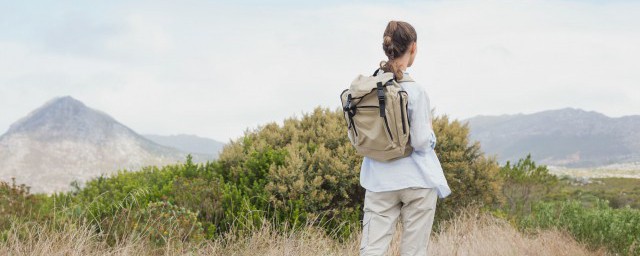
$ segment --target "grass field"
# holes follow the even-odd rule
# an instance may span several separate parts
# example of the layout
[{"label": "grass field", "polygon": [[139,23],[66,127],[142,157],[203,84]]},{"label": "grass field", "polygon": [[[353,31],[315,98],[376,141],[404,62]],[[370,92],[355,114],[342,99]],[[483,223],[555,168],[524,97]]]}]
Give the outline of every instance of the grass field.
[{"label": "grass field", "polygon": [[613,177],[626,178],[631,178],[640,179],[640,166],[632,165],[625,166],[617,165],[615,166],[609,166],[593,168],[568,168],[564,167],[548,166],[550,173],[560,177],[564,176],[568,176],[580,178],[609,178]]}]

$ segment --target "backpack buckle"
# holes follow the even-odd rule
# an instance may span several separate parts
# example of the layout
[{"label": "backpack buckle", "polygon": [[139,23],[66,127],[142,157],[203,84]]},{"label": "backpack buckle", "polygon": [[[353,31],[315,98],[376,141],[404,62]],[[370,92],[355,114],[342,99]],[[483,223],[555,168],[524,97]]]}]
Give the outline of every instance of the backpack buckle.
[{"label": "backpack buckle", "polygon": [[382,82],[378,82],[377,85],[377,96],[379,101],[384,102],[385,100],[384,88],[382,84]]},{"label": "backpack buckle", "polygon": [[351,107],[351,94],[347,95],[347,102],[343,107],[343,111],[348,112]]},{"label": "backpack buckle", "polygon": [[356,113],[355,112],[356,109],[355,106],[352,106],[352,98],[351,94],[348,94],[347,97],[347,102],[345,106],[343,107],[343,111],[348,113],[349,117],[351,117],[355,116]]}]

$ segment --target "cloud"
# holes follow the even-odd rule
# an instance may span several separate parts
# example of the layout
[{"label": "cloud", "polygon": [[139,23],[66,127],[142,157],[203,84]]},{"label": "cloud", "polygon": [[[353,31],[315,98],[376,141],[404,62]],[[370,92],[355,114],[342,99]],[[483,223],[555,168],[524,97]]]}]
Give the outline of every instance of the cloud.
[{"label": "cloud", "polygon": [[[358,73],[370,74],[384,56],[381,50],[381,35],[388,19],[408,20],[417,28],[420,52],[410,72],[426,88],[437,111],[460,119],[479,114],[496,114],[538,111],[569,106],[599,111],[612,116],[635,114],[640,107],[640,96],[637,89],[640,74],[634,70],[640,51],[639,19],[634,13],[640,10],[640,4],[622,1],[593,2],[575,1],[535,1],[529,2],[453,1],[383,3],[346,2],[306,5],[292,3],[275,6],[192,1],[188,4],[169,2],[150,2],[144,3],[114,2],[101,7],[101,13],[86,7],[57,5],[49,12],[38,12],[26,7],[13,9],[35,20],[16,28],[0,38],[0,130],[54,96],[71,95],[98,109],[105,111],[138,132],[164,134],[189,133],[224,140],[240,136],[245,129],[312,110],[317,105],[335,108],[339,105],[338,95]],[[6,19],[4,24],[15,23],[15,17]]]}]

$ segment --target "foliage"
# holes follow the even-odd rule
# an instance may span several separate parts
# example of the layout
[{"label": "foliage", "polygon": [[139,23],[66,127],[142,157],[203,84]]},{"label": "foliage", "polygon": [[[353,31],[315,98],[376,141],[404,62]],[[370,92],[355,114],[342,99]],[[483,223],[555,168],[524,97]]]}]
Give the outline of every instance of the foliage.
[{"label": "foliage", "polygon": [[468,138],[469,132],[468,123],[461,123],[457,120],[449,121],[448,115],[436,116],[433,121],[433,125],[438,141],[435,149],[444,171],[445,176],[452,191],[451,195],[439,203],[436,215],[436,220],[442,220],[450,218],[467,205],[476,204],[487,206],[494,206],[500,203],[502,199],[500,193],[503,182],[499,174],[499,167],[494,157],[485,157],[477,141],[471,143]]},{"label": "foliage", "polygon": [[[346,136],[344,118],[340,110],[334,111],[318,108],[313,113],[304,115],[301,119],[292,118],[285,120],[282,126],[272,123],[247,134],[242,138],[228,145],[221,154],[219,161],[222,170],[229,170],[220,174],[225,182],[236,185],[242,194],[251,195],[248,202],[254,209],[271,209],[268,215],[281,221],[289,220],[293,223],[301,223],[309,219],[329,220],[327,224],[330,229],[341,226],[343,236],[359,223],[364,195],[364,191],[359,184],[359,172],[362,159],[350,144]],[[447,116],[434,118],[434,129],[439,140],[436,149],[453,192],[438,208],[437,219],[448,218],[460,208],[472,203],[491,205],[499,201],[501,181],[497,174],[499,169],[494,159],[484,158],[478,142],[468,145],[468,126],[457,121],[450,122]]]},{"label": "foliage", "polygon": [[538,200],[547,195],[554,189],[558,181],[557,177],[550,174],[546,166],[542,165],[537,166],[531,158],[530,153],[524,159],[520,159],[517,163],[512,165],[509,161],[500,169],[500,175],[503,177],[505,182],[502,188],[502,192],[506,199],[508,204],[510,213],[518,215],[531,212],[531,203]]},{"label": "foliage", "polygon": [[223,198],[223,191],[224,185],[216,179],[210,181],[199,177],[189,178],[177,176],[173,181],[171,185],[170,193],[165,199],[170,198],[178,206],[188,209],[192,209],[199,212],[197,216],[199,220],[207,224],[208,237],[212,238],[216,231],[216,224],[219,225],[222,223],[224,217]]},{"label": "foliage", "polygon": [[359,220],[364,191],[359,185],[359,171],[362,158],[356,155],[346,136],[341,113],[318,108],[311,114],[306,114],[300,119],[292,118],[285,120],[282,126],[272,123],[252,132],[247,133],[244,137],[226,146],[219,158],[219,163],[226,172],[220,173],[225,182],[234,184],[247,200],[247,207],[262,211],[270,218],[280,221],[288,220],[292,223],[304,223],[308,220],[315,219],[326,223],[328,229],[343,227],[341,233],[346,236],[353,225],[357,225]]},{"label": "foliage", "polygon": [[17,185],[14,177],[11,182],[11,183],[0,181],[0,233],[10,228],[12,222],[19,219],[28,220],[40,220],[49,216],[40,215],[42,211],[46,213],[42,202],[48,198],[44,195],[34,195],[30,193],[29,189],[30,188],[23,184]]},{"label": "foliage", "polygon": [[603,199],[609,201],[609,205],[613,208],[623,208],[627,206],[636,209],[640,209],[640,179],[630,178],[603,178],[581,179],[577,182],[574,178],[568,177],[564,177],[559,181],[559,190],[549,196],[551,199],[561,201],[569,199],[581,201],[585,204],[594,205],[597,199]]},{"label": "foliage", "polygon": [[608,202],[599,200],[594,208],[589,208],[576,201],[552,202],[539,202],[534,205],[533,210],[530,215],[520,221],[520,226],[525,229],[536,228],[549,228],[556,227],[565,229],[571,233],[576,239],[588,245],[593,249],[603,246],[606,246],[612,252],[627,255],[640,255],[640,211],[628,207],[620,209],[614,209],[608,206]]},{"label": "foliage", "polygon": [[177,240],[182,242],[193,241],[195,242],[202,241],[204,237],[204,230],[201,223],[197,220],[197,214],[187,209],[172,204],[168,202],[154,202],[148,204],[148,206],[138,211],[135,219],[141,221],[134,224],[134,230],[143,233],[143,236],[148,236],[155,244],[163,245],[172,240]]}]

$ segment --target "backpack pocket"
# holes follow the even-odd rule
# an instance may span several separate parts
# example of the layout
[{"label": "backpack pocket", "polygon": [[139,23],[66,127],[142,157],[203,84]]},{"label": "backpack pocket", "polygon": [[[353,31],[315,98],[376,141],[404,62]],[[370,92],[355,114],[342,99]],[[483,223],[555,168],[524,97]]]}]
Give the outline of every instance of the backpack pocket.
[{"label": "backpack pocket", "polygon": [[362,148],[377,150],[387,150],[393,147],[393,137],[390,126],[390,120],[386,119],[389,117],[380,117],[380,111],[378,106],[358,106],[356,109],[356,114],[352,117],[355,136],[355,145]]}]

